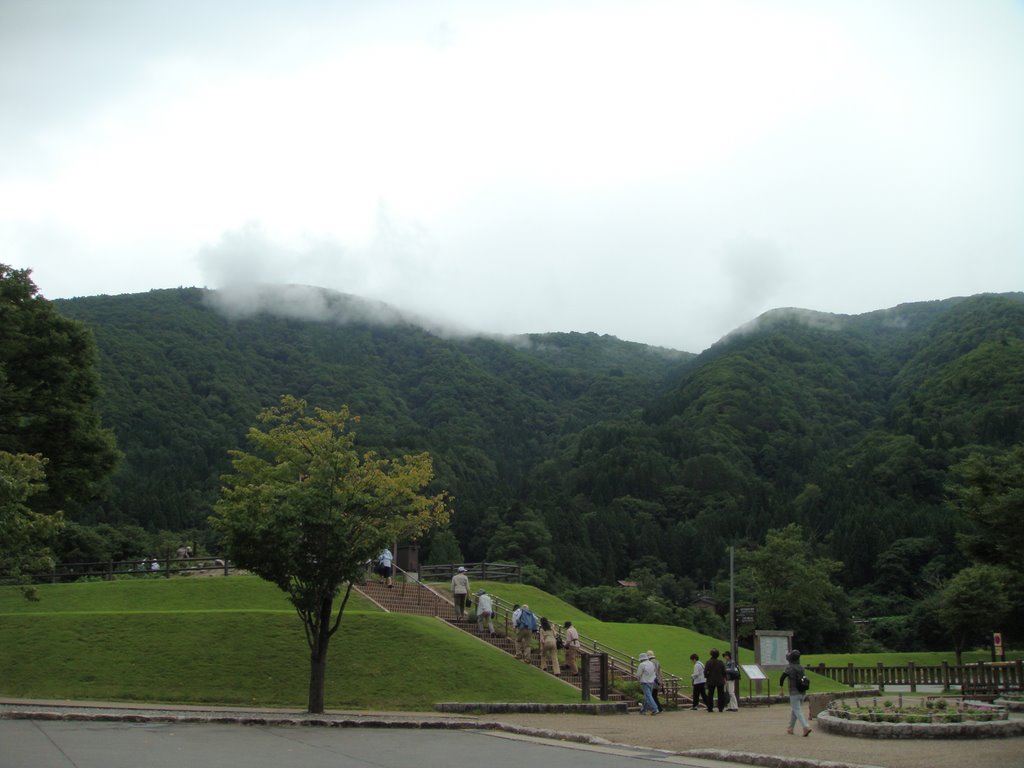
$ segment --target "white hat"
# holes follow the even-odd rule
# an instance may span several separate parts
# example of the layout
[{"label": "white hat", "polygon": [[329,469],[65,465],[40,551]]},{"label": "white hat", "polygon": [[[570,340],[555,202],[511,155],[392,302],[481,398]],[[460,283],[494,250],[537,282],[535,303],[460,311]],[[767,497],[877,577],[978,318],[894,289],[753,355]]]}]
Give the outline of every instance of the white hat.
[{"label": "white hat", "polygon": [[456,569],[460,573],[466,572],[466,568],[462,566],[460,566]]},{"label": "white hat", "polygon": [[647,661],[649,657],[647,653],[640,653],[639,656],[639,660],[642,661]]}]

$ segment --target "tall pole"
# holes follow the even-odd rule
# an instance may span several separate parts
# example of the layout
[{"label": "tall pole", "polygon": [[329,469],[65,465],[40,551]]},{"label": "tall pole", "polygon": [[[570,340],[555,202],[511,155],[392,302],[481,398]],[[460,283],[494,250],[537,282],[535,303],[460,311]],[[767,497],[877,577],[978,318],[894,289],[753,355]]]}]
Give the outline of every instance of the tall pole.
[{"label": "tall pole", "polygon": [[738,663],[739,659],[736,637],[735,614],[734,564],[734,547],[730,545],[730,599],[729,603],[730,619],[730,648],[734,660]]}]

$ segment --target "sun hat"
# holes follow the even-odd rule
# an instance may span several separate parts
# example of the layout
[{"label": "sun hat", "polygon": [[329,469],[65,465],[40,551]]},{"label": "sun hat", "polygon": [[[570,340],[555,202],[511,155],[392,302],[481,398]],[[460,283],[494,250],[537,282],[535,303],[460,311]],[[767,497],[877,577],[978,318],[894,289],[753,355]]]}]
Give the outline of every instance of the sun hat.
[{"label": "sun hat", "polygon": [[647,661],[649,658],[647,653],[640,653],[639,656],[639,660],[642,661]]}]

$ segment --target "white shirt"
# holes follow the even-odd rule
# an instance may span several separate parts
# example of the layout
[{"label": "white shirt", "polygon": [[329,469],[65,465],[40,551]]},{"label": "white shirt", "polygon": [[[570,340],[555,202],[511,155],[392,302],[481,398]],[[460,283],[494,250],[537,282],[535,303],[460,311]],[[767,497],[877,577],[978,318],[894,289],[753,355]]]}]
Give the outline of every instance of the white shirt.
[{"label": "white shirt", "polygon": [[477,602],[477,614],[489,613],[493,613],[493,609],[491,597],[488,594],[478,595]]},{"label": "white shirt", "polygon": [[704,665],[699,660],[694,663],[694,670],[692,674],[692,680],[694,684],[705,683],[706,681],[704,670]]},{"label": "white shirt", "polygon": [[645,660],[638,665],[637,672],[637,679],[642,684],[653,684],[657,677],[655,665],[650,660]]}]

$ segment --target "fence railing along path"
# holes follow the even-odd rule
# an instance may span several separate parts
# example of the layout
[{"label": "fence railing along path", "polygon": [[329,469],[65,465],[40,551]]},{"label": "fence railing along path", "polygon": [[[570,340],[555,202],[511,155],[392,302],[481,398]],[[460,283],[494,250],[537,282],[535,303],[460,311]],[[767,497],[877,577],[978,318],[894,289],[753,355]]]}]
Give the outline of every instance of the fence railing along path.
[{"label": "fence railing along path", "polygon": [[862,686],[875,686],[883,690],[887,686],[908,686],[911,692],[916,692],[919,686],[939,686],[946,690],[958,685],[964,694],[992,695],[998,693],[1024,690],[1024,662],[1018,660],[1007,662],[988,662],[968,664],[960,666],[946,662],[933,665],[916,664],[912,662],[899,666],[887,666],[881,663],[873,667],[857,666],[850,664],[846,666],[830,667],[823,664],[807,668],[814,672],[851,687]]},{"label": "fence railing along path", "polygon": [[[515,655],[512,621],[513,605],[492,595],[495,612],[494,621],[496,636],[492,637],[486,628],[481,633],[475,621],[466,620],[458,621],[453,602],[446,592],[442,592],[420,580],[416,575],[407,573],[395,567],[397,577],[392,588],[371,579],[355,588],[362,594],[384,610],[434,616],[510,654]],[[585,635],[581,635],[580,674],[571,676],[567,667],[562,664],[560,679],[581,690],[584,699],[594,696],[603,699],[622,699],[622,695],[615,692],[613,683],[617,680],[635,681],[638,662],[635,658]],[[680,677],[662,672],[661,696],[664,702],[689,706],[691,700],[683,691]],[[535,649],[531,656],[533,666],[540,667],[540,653]],[[553,624],[556,630],[564,638],[561,625]]]}]

